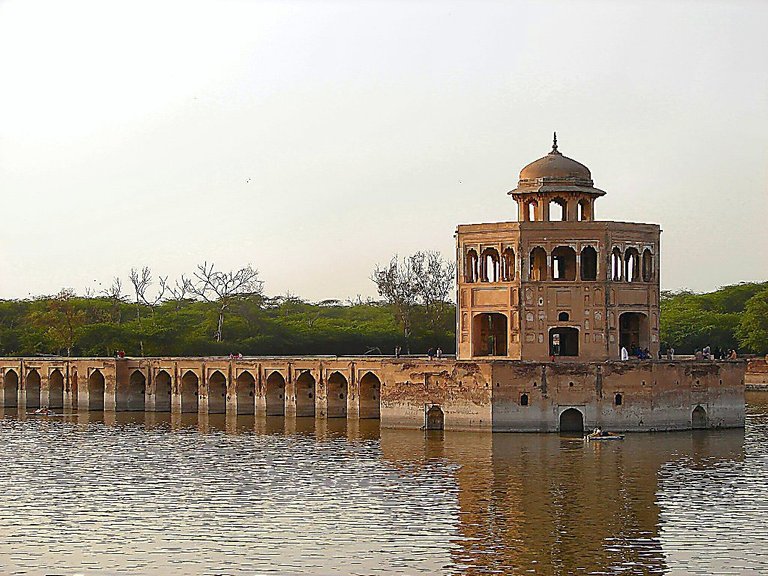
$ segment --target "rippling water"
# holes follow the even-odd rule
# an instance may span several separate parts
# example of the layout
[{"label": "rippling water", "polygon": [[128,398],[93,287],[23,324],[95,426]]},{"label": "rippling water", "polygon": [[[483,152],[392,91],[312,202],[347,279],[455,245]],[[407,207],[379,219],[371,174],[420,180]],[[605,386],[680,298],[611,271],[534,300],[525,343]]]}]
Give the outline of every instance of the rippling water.
[{"label": "rippling water", "polygon": [[0,423],[0,573],[5,574],[562,574],[768,574],[768,395],[750,395],[746,430],[629,435],[624,442],[593,444],[549,434],[424,433],[416,431],[379,430],[376,422],[314,421],[310,419],[198,417],[155,414],[75,414],[57,418],[29,418],[6,411]]}]

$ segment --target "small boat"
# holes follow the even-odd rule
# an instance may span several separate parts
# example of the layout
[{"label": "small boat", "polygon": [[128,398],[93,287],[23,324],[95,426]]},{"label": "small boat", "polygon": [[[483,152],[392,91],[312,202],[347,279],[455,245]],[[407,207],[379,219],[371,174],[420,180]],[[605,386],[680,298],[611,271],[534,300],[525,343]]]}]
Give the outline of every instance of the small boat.
[{"label": "small boat", "polygon": [[618,440],[623,440],[625,435],[606,432],[599,434],[588,434],[584,439],[588,442],[595,441]]},{"label": "small boat", "polygon": [[48,417],[53,416],[60,416],[64,414],[58,414],[50,410],[45,410],[47,411],[41,411],[27,412],[27,416],[44,416]]}]

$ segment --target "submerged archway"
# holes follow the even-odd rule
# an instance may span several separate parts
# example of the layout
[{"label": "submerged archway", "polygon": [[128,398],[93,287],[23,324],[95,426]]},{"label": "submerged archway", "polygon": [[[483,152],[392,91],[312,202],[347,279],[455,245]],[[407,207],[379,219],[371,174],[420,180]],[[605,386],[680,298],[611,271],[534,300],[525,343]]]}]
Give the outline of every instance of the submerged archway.
[{"label": "submerged archway", "polygon": [[41,380],[39,372],[35,369],[31,369],[27,374],[25,381],[25,388],[26,408],[40,408],[41,390]]},{"label": "submerged archway", "polygon": [[315,414],[315,380],[309,371],[305,371],[298,376],[295,383],[296,417],[313,417]]},{"label": "submerged archway", "polygon": [[52,409],[61,409],[64,405],[64,377],[59,369],[54,369],[49,376],[49,384],[48,407]]},{"label": "submerged archway", "polygon": [[347,413],[347,396],[348,382],[345,376],[336,370],[328,377],[327,384],[327,414],[328,418],[346,417]]},{"label": "submerged archway", "polygon": [[98,370],[94,370],[90,375],[88,379],[88,409],[92,411],[104,411],[105,380],[103,374]]},{"label": "submerged archway", "polygon": [[708,427],[706,410],[700,405],[697,405],[692,414],[692,429],[705,429]]},{"label": "submerged archway", "polygon": [[283,416],[285,413],[285,387],[286,383],[284,377],[279,372],[275,371],[267,376],[266,383],[265,399],[266,405],[266,416]]},{"label": "submerged archway", "polygon": [[255,379],[250,372],[244,371],[236,378],[236,390],[237,414],[254,414],[255,406]]},{"label": "submerged archway", "polygon": [[226,378],[222,372],[216,370],[209,376],[208,385],[208,414],[222,414],[226,412],[226,401],[227,385]]},{"label": "submerged archway", "polygon": [[359,419],[380,419],[380,401],[381,383],[378,377],[371,372],[367,372],[360,380],[358,399],[359,399]]},{"label": "submerged archway", "polygon": [[17,373],[11,369],[6,372],[4,376],[3,389],[3,403],[5,407],[17,407],[18,398],[19,378]]},{"label": "submerged archway", "polygon": [[440,406],[436,405],[432,405],[426,412],[426,424],[425,426],[427,430],[444,430],[444,414]]},{"label": "submerged archway", "polygon": [[575,408],[568,408],[562,412],[560,416],[559,429],[560,432],[576,432],[583,433],[584,429],[584,420],[582,412]]},{"label": "submerged archway", "polygon": [[181,384],[181,413],[189,413],[198,412],[199,406],[199,377],[192,371],[190,370],[183,374]]},{"label": "submerged archway", "polygon": [[160,370],[155,377],[155,411],[160,412],[169,412],[171,408],[172,387],[170,374],[164,370]]},{"label": "submerged archway", "polygon": [[146,378],[140,370],[134,370],[131,374],[127,385],[119,385],[117,389],[118,393],[116,398],[117,410],[122,411],[145,411]]}]

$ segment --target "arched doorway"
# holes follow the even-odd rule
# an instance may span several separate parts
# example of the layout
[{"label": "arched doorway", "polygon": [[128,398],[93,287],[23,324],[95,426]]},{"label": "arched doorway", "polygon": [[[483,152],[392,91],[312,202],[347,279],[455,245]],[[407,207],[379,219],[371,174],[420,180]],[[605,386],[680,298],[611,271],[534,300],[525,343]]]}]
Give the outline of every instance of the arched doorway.
[{"label": "arched doorway", "polygon": [[41,380],[40,375],[37,370],[33,369],[27,373],[25,384],[25,389],[26,408],[40,408],[41,388]]},{"label": "arched doorway", "polygon": [[436,405],[432,405],[426,412],[426,424],[425,426],[427,430],[444,430],[444,414],[440,406]]},{"label": "arched doorway", "polygon": [[701,405],[697,405],[692,414],[692,429],[704,429],[708,428],[707,417],[706,411]]},{"label": "arched doorway", "polygon": [[134,370],[131,374],[126,392],[122,402],[118,402],[119,410],[132,411],[145,411],[146,376],[139,370]]},{"label": "arched doorway", "polygon": [[347,413],[347,396],[348,382],[345,376],[336,371],[329,376],[327,382],[327,417],[334,418],[346,417]]},{"label": "arched doorway", "polygon": [[254,414],[255,408],[255,379],[250,372],[244,371],[236,378],[236,390],[237,414]]},{"label": "arched doorway", "polygon": [[579,355],[579,329],[571,327],[559,327],[557,328],[551,328],[549,338],[550,356],[569,356],[574,357]]},{"label": "arched doorway", "polygon": [[64,379],[60,369],[54,369],[49,376],[49,384],[48,407],[52,409],[61,409],[64,405]]},{"label": "arched doorway", "polygon": [[98,370],[94,370],[90,375],[88,379],[88,409],[92,411],[104,411],[105,380],[103,374]]},{"label": "arched doorway", "polygon": [[381,383],[378,377],[371,372],[367,372],[360,380],[358,399],[359,399],[359,419],[380,419],[380,399]]},{"label": "arched doorway", "polygon": [[477,315],[473,319],[473,332],[472,336],[473,344],[473,356],[507,356],[507,319],[506,315],[499,313],[482,313]]},{"label": "arched doorway", "polygon": [[559,429],[560,432],[574,432],[583,433],[584,429],[584,420],[582,412],[574,408],[568,408],[562,412],[560,416]]},{"label": "arched doorway", "polygon": [[208,414],[224,414],[226,411],[226,385],[227,387],[226,378],[221,371],[216,370],[210,375],[208,383]]},{"label": "arched doorway", "polygon": [[181,412],[184,413],[198,412],[199,404],[198,405],[199,398],[198,394],[199,380],[197,375],[190,370],[185,373],[182,377],[181,386]]},{"label": "arched doorway", "polygon": [[17,407],[18,395],[19,381],[18,374],[13,370],[9,370],[4,374],[3,391],[3,400],[4,407]]},{"label": "arched doorway", "polygon": [[649,332],[648,319],[645,314],[636,312],[626,312],[620,315],[619,322],[620,331],[619,346],[624,347],[632,354],[636,354],[638,350],[643,350],[649,346]]},{"label": "arched doorway", "polygon": [[295,386],[296,412],[296,417],[313,417],[315,414],[315,379],[308,370],[300,374],[296,380]]},{"label": "arched doorway", "polygon": [[171,412],[172,381],[170,374],[164,370],[160,370],[155,377],[155,412]]},{"label": "arched doorway", "polygon": [[285,413],[285,379],[279,372],[275,371],[266,378],[266,390],[265,394],[266,408],[266,416],[283,416]]}]

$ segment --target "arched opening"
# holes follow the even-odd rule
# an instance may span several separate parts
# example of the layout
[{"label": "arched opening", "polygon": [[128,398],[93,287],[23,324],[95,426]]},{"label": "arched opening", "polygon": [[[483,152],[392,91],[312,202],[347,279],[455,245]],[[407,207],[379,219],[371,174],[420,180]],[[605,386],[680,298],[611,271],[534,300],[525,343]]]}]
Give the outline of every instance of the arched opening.
[{"label": "arched opening", "polygon": [[513,248],[507,247],[502,254],[501,272],[503,281],[512,281],[515,277],[515,254]]},{"label": "arched opening", "polygon": [[545,281],[547,278],[547,256],[545,250],[541,247],[535,247],[530,253],[530,259],[529,280],[534,281]]},{"label": "arched opening", "polygon": [[569,321],[569,313],[567,312],[560,312],[558,315],[558,321]]},{"label": "arched opening", "polygon": [[124,404],[118,408],[128,411],[145,411],[146,378],[140,370],[135,370],[131,375],[129,381],[127,393]]},{"label": "arched opening", "polygon": [[701,405],[697,405],[692,414],[692,429],[706,429],[708,426],[707,419],[707,415],[705,409]]},{"label": "arched opening", "polygon": [[568,408],[560,414],[560,425],[559,432],[573,432],[584,433],[584,421],[583,414],[578,409],[572,408]]},{"label": "arched opening", "polygon": [[255,413],[255,379],[250,372],[244,371],[236,378],[236,413],[249,415]]},{"label": "arched opening", "polygon": [[26,391],[25,395],[27,408],[40,408],[41,388],[41,380],[40,375],[37,370],[33,369],[26,374],[25,387]]},{"label": "arched opening", "polygon": [[315,415],[315,379],[309,371],[305,371],[300,374],[296,380],[295,388],[296,410],[296,416],[302,417],[307,416],[311,417]]},{"label": "arched opening", "polygon": [[586,281],[593,281],[597,280],[597,265],[598,261],[596,249],[590,246],[587,246],[582,249],[580,258],[581,270],[581,280]]},{"label": "arched opening", "polygon": [[572,281],[576,279],[576,253],[573,248],[565,246],[559,246],[554,249],[552,253],[552,279],[560,281]]},{"label": "arched opening", "polygon": [[327,417],[334,418],[346,417],[347,413],[347,398],[348,382],[345,376],[336,371],[328,376],[327,385]]},{"label": "arched opening", "polygon": [[645,282],[649,282],[653,280],[653,270],[654,266],[653,259],[653,255],[649,249],[645,249],[642,256],[642,280]]},{"label": "arched opening", "polygon": [[549,340],[550,356],[568,356],[573,357],[579,355],[579,329],[572,327],[560,327],[556,328],[551,328],[549,334]]},{"label": "arched opening", "polygon": [[155,411],[160,412],[171,412],[171,401],[172,393],[171,376],[164,370],[160,370],[155,377]]},{"label": "arched opening", "polygon": [[478,279],[478,257],[477,252],[473,249],[469,249],[466,254],[465,259],[465,282],[470,283],[475,283]]},{"label": "arched opening", "polygon": [[649,345],[649,334],[648,319],[646,315],[642,313],[632,312],[626,312],[620,315],[619,322],[620,331],[619,342],[619,346],[626,348],[631,355],[637,355],[639,351],[646,349]]},{"label": "arched opening", "polygon": [[190,370],[185,373],[182,377],[181,386],[181,412],[186,413],[198,412],[199,406],[199,379],[197,375]]},{"label": "arched opening", "polygon": [[634,282],[639,279],[640,261],[638,249],[632,248],[628,248],[625,253],[624,264],[625,262],[625,270],[624,277],[627,282]]},{"label": "arched opening", "polygon": [[577,207],[577,216],[579,221],[592,221],[592,205],[590,201],[586,199],[583,199],[578,202]]},{"label": "arched opening", "polygon": [[620,281],[622,277],[622,257],[620,249],[617,247],[612,250],[611,259],[611,281]]},{"label": "arched opening", "polygon": [[616,406],[621,406],[623,403],[623,396],[620,392],[615,394],[614,402]]},{"label": "arched opening", "polygon": [[380,419],[380,403],[381,383],[378,377],[371,372],[367,372],[360,380],[359,389],[359,418],[364,419]]},{"label": "arched opening", "polygon": [[19,378],[17,373],[13,370],[9,370],[4,374],[3,391],[3,403],[4,407],[17,407],[18,398]]},{"label": "arched opening", "polygon": [[208,414],[221,414],[226,413],[226,405],[227,385],[226,378],[222,372],[216,370],[209,376],[208,383]]},{"label": "arched opening", "polygon": [[49,376],[49,384],[48,407],[52,409],[61,409],[64,405],[64,378],[62,372],[58,369],[54,369]]},{"label": "arched opening", "polygon": [[520,405],[523,406],[528,406],[529,404],[529,398],[527,394],[523,393],[520,398]]},{"label": "arched opening", "polygon": [[271,416],[283,416],[285,413],[285,389],[286,383],[284,377],[279,372],[275,371],[267,376],[266,383],[265,397],[266,409],[266,415]]},{"label": "arched opening", "polygon": [[444,414],[440,406],[436,405],[432,405],[427,409],[426,416],[426,421],[425,428],[428,430],[444,430]]},{"label": "arched opening", "polygon": [[527,221],[532,222],[537,220],[538,204],[537,200],[530,200],[525,203],[525,215]]},{"label": "arched opening", "polygon": [[548,206],[549,208],[549,222],[560,221],[567,221],[567,203],[564,199],[560,198],[555,198],[550,201]]},{"label": "arched opening", "polygon": [[92,411],[104,411],[105,380],[103,374],[98,370],[94,370],[90,375],[88,379],[88,409]]},{"label": "arched opening", "polygon": [[494,248],[487,248],[482,252],[480,261],[481,267],[480,273],[482,282],[499,282],[499,274],[500,260],[498,251]]},{"label": "arched opening", "polygon": [[507,356],[507,318],[504,314],[498,313],[483,313],[476,315],[473,319],[473,356]]}]

